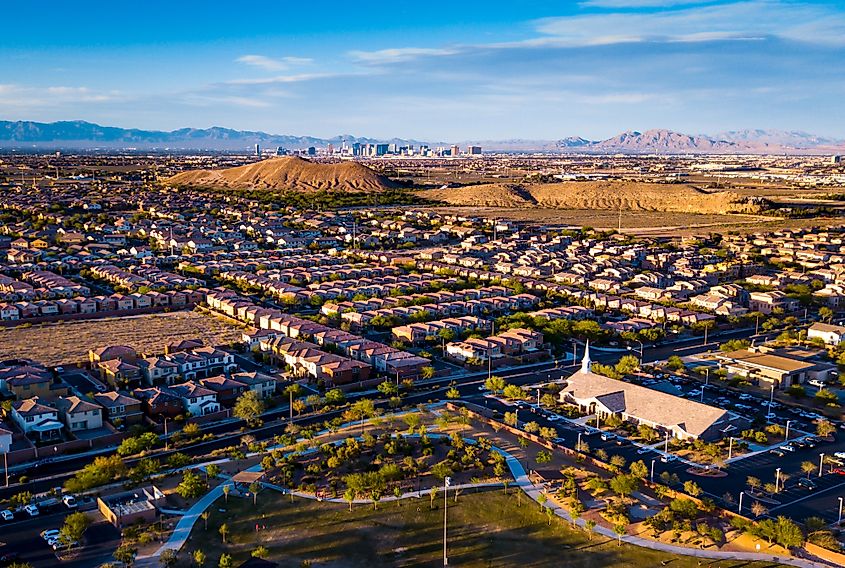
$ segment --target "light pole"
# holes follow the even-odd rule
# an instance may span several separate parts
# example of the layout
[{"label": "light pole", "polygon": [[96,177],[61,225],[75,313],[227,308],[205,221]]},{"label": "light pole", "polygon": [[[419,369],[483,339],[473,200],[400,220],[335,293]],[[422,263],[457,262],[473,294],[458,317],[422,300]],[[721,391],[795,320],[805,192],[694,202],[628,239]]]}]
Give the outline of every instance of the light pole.
[{"label": "light pole", "polygon": [[165,448],[166,452],[169,448],[169,444],[167,426],[167,422],[168,420],[166,416],[164,419],[164,428]]},{"label": "light pole", "polygon": [[781,469],[779,466],[777,469],[776,467],[776,477],[775,492],[778,493],[779,491],[779,480]]},{"label": "light pole", "polygon": [[775,387],[774,382],[771,386],[771,390],[770,399],[768,407],[768,414],[771,414],[772,410],[772,407],[774,392]]},{"label": "light pole", "polygon": [[443,537],[443,565],[448,566],[447,547],[447,515],[448,501],[447,496],[448,488],[451,483],[451,477],[445,477],[444,482],[444,514]]},{"label": "light pole", "polygon": [[787,420],[786,423],[785,434],[785,438],[784,442],[788,442],[789,428],[792,420]]},{"label": "light pole", "polygon": [[838,497],[839,503],[839,508],[837,525],[841,524],[842,519],[843,503],[843,497]]},{"label": "light pole", "polygon": [[581,451],[581,444],[582,432],[579,431],[578,434],[576,449],[577,451]]},{"label": "light pole", "polygon": [[729,440],[729,454],[728,459],[729,461],[732,457],[732,444],[733,446],[734,437],[730,437]]},{"label": "light pole", "polygon": [[669,437],[669,433],[667,430],[665,440],[665,447],[664,451],[668,454],[668,445]]},{"label": "light pole", "polygon": [[744,494],[744,492],[740,492],[739,495],[739,506],[738,511],[741,515],[742,509],[742,502]]},{"label": "light pole", "polygon": [[[641,368],[643,363],[643,359],[644,345],[642,341],[638,340],[633,340],[636,341],[639,345],[639,362],[638,366]],[[634,351],[631,345],[627,346],[628,351]]]},{"label": "light pole", "polygon": [[538,386],[537,391],[537,404],[538,410],[540,407],[540,394],[541,390]]},{"label": "light pole", "polygon": [[655,464],[656,460],[652,458],[651,463],[650,476],[650,480],[653,484],[654,472]]},{"label": "light pole", "polygon": [[823,466],[825,453],[822,452],[820,455],[819,468],[819,472],[818,477],[821,477],[823,473]]}]

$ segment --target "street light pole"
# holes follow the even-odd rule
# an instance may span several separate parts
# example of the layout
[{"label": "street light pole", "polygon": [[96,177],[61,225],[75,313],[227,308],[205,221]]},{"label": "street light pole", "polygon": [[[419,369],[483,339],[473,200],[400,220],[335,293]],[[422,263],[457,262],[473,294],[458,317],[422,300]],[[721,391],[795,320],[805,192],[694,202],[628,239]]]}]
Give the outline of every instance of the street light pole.
[{"label": "street light pole", "polygon": [[669,434],[667,430],[665,440],[665,447],[664,451],[668,454],[668,448]]},{"label": "street light pole", "polygon": [[741,515],[742,511],[742,499],[743,501],[744,492],[740,492],[739,497],[739,507],[738,511]]},{"label": "street light pole", "polygon": [[843,497],[838,497],[839,503],[838,521],[837,522],[838,525],[841,524],[842,519],[843,503]]},{"label": "street light pole", "polygon": [[731,437],[729,439],[729,454],[728,459],[729,461],[732,457],[732,447],[734,439],[735,438]]},{"label": "street light pole", "polygon": [[779,466],[777,469],[776,467],[776,482],[775,487],[776,491],[774,492],[778,493],[779,491],[779,480],[781,469]]},{"label": "street light pole", "polygon": [[581,451],[581,442],[582,434],[579,430],[578,434],[578,438],[577,441],[576,450]]},{"label": "street light pole", "polygon": [[785,438],[784,442],[788,442],[789,429],[791,421],[792,420],[787,420],[786,425],[785,434]]},{"label": "street light pole", "polygon": [[164,420],[164,430],[165,446],[165,450],[166,452],[169,448],[169,444],[167,426],[167,417],[165,417]]},{"label": "street light pole", "polygon": [[451,477],[446,477],[444,480],[444,514],[443,537],[443,565],[446,566],[448,565],[447,549],[447,513],[448,503],[447,494],[451,481]]},{"label": "street light pole", "polygon": [[820,455],[819,468],[819,472],[818,477],[821,477],[823,473],[823,466],[825,453],[821,452]]},{"label": "street light pole", "polygon": [[650,476],[650,480],[653,484],[654,473],[654,469],[656,460],[652,458],[651,463]]},{"label": "street light pole", "polygon": [[771,414],[772,410],[772,406],[775,386],[774,383],[771,386],[771,390],[770,399],[768,407],[768,414]]}]

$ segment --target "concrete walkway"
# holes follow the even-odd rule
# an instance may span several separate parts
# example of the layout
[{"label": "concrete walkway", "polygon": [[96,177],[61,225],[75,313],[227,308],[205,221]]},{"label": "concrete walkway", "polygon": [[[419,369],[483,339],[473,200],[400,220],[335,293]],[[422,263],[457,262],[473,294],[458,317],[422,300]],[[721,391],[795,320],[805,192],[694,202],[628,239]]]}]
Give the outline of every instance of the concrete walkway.
[{"label": "concrete walkway", "polygon": [[[620,537],[610,528],[597,524],[592,531],[610,539],[617,539],[628,544],[665,552],[673,556],[687,556],[719,560],[761,561],[768,562],[773,561],[801,568],[831,568],[831,565],[792,557],[781,557],[770,554],[751,552],[732,552],[689,548],[656,541],[632,535],[624,535]],[[159,557],[164,551],[169,549],[177,552],[182,549],[201,514],[223,495],[223,486],[230,485],[234,491],[234,485],[228,480],[213,489],[184,513],[167,542],[152,554],[137,558],[135,565],[139,568],[153,568],[159,566]],[[531,482],[527,473],[518,459],[508,452],[498,447],[494,446],[490,449],[502,455],[515,481],[515,485],[537,503],[542,490]],[[544,505],[551,510],[559,517],[572,524],[573,520],[566,510],[547,500]],[[399,499],[418,498],[431,492],[431,489],[418,492],[406,492]],[[455,489],[502,485],[501,484],[467,484],[451,487]],[[296,497],[318,499],[315,495],[298,492],[293,492]],[[264,486],[274,490],[285,492],[285,488],[271,484],[263,483]],[[585,519],[579,518],[573,523],[585,530]],[[322,499],[334,503],[348,503],[343,498]],[[353,504],[372,504],[372,500],[356,499]],[[261,467],[258,463],[245,471],[261,471]],[[397,496],[385,496],[382,501],[396,500]],[[468,442],[474,444],[475,440],[464,438]],[[444,434],[429,434],[436,437]]]}]

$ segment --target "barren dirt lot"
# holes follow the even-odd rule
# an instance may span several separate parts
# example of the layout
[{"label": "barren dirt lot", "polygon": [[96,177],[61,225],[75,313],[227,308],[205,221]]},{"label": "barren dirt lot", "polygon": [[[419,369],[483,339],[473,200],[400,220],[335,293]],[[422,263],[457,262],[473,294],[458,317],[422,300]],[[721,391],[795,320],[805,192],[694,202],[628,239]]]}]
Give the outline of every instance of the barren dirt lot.
[{"label": "barren dirt lot", "polygon": [[[736,214],[727,215],[713,214],[698,214],[652,211],[623,211],[621,222],[622,232],[638,235],[659,236],[677,236],[734,231],[744,233],[806,227],[826,227],[840,224],[842,219],[832,218],[795,219]],[[440,213],[525,221],[557,227],[566,226],[580,227],[587,226],[599,229],[617,229],[619,222],[619,211],[599,210],[580,210],[532,208],[459,207],[433,207]]]},{"label": "barren dirt lot", "polygon": [[75,362],[87,359],[87,350],[108,345],[121,344],[133,347],[140,353],[161,353],[167,343],[190,338],[201,338],[207,345],[221,345],[240,339],[243,330],[213,317],[194,312],[177,312],[85,321],[39,324],[29,327],[0,328],[0,360],[24,357],[49,365]]}]

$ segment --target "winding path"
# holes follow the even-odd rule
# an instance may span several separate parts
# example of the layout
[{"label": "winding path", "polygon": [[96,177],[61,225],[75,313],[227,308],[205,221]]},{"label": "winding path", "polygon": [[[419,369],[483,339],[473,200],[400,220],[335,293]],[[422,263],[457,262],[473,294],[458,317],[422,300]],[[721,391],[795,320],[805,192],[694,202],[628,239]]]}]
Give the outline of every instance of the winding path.
[{"label": "winding path", "polygon": [[[660,551],[677,556],[686,556],[719,560],[727,560],[776,562],[801,568],[831,568],[832,565],[793,557],[780,557],[775,555],[753,552],[735,552],[687,548],[644,538],[634,535],[624,535],[620,537],[611,529],[597,524],[592,531],[606,537],[633,545]],[[202,513],[223,495],[223,486],[228,485],[232,487],[232,494],[237,495],[235,488],[230,479],[214,488],[184,513],[167,542],[152,554],[137,558],[135,565],[140,568],[153,568],[159,566],[159,556],[168,549],[178,552],[185,544]],[[515,485],[536,502],[543,491],[531,482],[521,462],[506,450],[494,446],[490,449],[503,456],[515,480]],[[566,510],[546,500],[545,506],[552,509],[554,514],[572,524],[572,519]],[[431,492],[431,488],[420,492],[408,492],[399,497],[387,496],[381,501],[392,501],[397,499],[416,498]],[[494,483],[484,484],[463,484],[452,488],[467,488],[502,485]],[[301,498],[318,499],[315,495],[298,492],[292,492]],[[284,492],[284,488],[272,484],[262,483],[267,488]],[[335,503],[347,503],[344,499],[333,498],[322,500]],[[579,517],[574,523],[585,529],[585,520]],[[352,503],[371,504],[373,500],[357,499]],[[246,469],[252,472],[262,471],[259,464]],[[429,433],[433,437],[443,437],[443,434]],[[467,443],[476,443],[473,439],[464,438]]]}]

